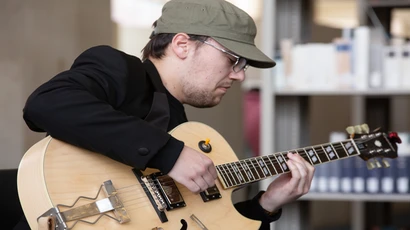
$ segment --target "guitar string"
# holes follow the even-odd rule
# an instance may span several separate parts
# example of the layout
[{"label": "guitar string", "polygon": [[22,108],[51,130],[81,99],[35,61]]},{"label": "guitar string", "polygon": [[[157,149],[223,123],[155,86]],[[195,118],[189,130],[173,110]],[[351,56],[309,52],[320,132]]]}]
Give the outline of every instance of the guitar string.
[{"label": "guitar string", "polygon": [[[152,204],[149,200],[147,196],[144,194],[143,194],[140,196],[135,198],[129,199],[129,195],[128,194],[127,199],[124,199],[124,193],[120,193],[119,196],[119,197],[127,211],[130,210],[135,210],[143,207],[152,206]],[[195,196],[198,195],[191,192],[188,190],[186,190],[187,193],[182,195],[185,198],[187,198],[191,196]],[[185,192],[181,191],[179,192],[183,193]]]},{"label": "guitar string", "polygon": [[[141,184],[136,184],[127,186],[117,189],[118,193],[117,194],[121,197],[127,194],[133,194],[127,196],[127,199],[121,199],[123,204],[127,207],[127,211],[131,211],[143,207],[148,207],[152,206],[151,202],[150,202],[145,193],[148,187],[143,183],[139,183]],[[259,170],[263,174],[260,164],[255,165],[251,160],[258,161],[258,158],[261,158],[266,166],[271,165],[272,169],[279,172],[272,173],[272,171],[268,166],[267,168],[272,176],[278,174],[285,173],[282,169],[278,171],[278,168],[274,165],[278,163],[276,155],[283,156],[286,163],[289,159],[286,155],[287,152],[280,152],[269,155],[247,159],[252,163],[250,168],[254,168],[254,170]],[[326,145],[316,145],[318,146],[307,147],[307,149],[311,148],[315,150],[318,158],[325,156],[324,160],[330,156],[321,148]],[[296,153],[303,157],[306,161],[310,162],[311,158],[307,154],[305,151],[306,147],[293,150],[289,151],[290,152],[296,151]],[[340,146],[333,146],[337,154],[339,149],[344,151],[342,152],[347,152],[343,146],[344,143],[351,142],[352,140],[338,143]],[[190,192],[187,188],[183,187],[179,189],[181,194],[187,192],[183,197],[198,195]],[[242,167],[242,164],[234,165],[242,172],[242,176],[246,175],[247,170]],[[233,177],[235,171],[230,164],[237,162],[232,162],[233,163],[226,163],[229,172]],[[349,157],[348,152],[345,157],[341,157],[339,156],[335,159],[327,159],[326,162],[339,159]],[[144,193],[136,193],[132,190],[140,190],[144,190]],[[238,162],[244,162],[249,168],[249,164],[245,161],[247,160],[242,160]],[[160,182],[154,181],[154,184]],[[220,174],[224,174],[221,170]],[[131,191],[123,191],[127,189]],[[259,179],[265,179],[260,177]],[[137,187],[140,185],[142,187]],[[217,165],[221,167],[221,165]]]},{"label": "guitar string", "polygon": [[[141,193],[138,193],[142,195],[140,196],[135,196],[135,193],[133,195],[127,195],[127,198],[122,200],[123,204],[127,206],[128,207],[134,207],[134,205],[137,205],[146,204],[141,207],[147,206],[150,206],[151,204],[146,198],[147,198],[145,194]],[[197,195],[195,194],[190,192],[187,188],[183,187],[179,189],[181,193],[183,193],[187,192],[188,193],[183,196],[186,197],[190,195]],[[319,156],[327,155],[326,152],[320,149],[315,150]],[[133,187],[137,187],[139,185],[132,185],[130,186],[129,186],[118,189],[119,191]],[[143,189],[145,193],[147,189],[147,188],[145,184],[141,184],[141,188],[140,186],[139,189]],[[125,195],[123,194],[127,193],[136,192],[134,191],[126,191],[124,192],[119,192],[120,195]],[[341,147],[335,147],[335,151],[344,149],[340,146]],[[233,170],[231,167],[227,167],[232,174]],[[302,153],[301,156],[306,156],[307,158],[307,153]],[[275,159],[272,163],[278,163]],[[145,198],[141,203],[139,200]],[[141,206],[136,206],[135,208],[139,208]],[[284,158],[288,160],[287,156]],[[243,171],[245,170],[241,169],[239,170]],[[264,178],[260,178],[258,179],[262,179]],[[153,183],[157,183],[159,182],[155,182]]]},{"label": "guitar string", "polygon": [[[273,164],[279,164],[276,157],[272,159],[268,157],[275,155],[284,155],[285,161],[290,160],[286,155],[287,152],[279,152],[274,154],[252,158],[251,159],[257,161],[258,158],[262,158],[266,166],[271,164],[272,168],[271,170],[268,166],[268,170],[273,177],[274,175],[284,173],[282,169],[281,172],[276,173],[272,173],[272,169],[278,170],[278,168]],[[141,189],[143,189],[145,193],[147,189],[146,185],[144,183],[140,183],[138,188],[138,184],[131,185],[124,187],[118,189],[119,195],[123,195],[128,192],[122,192],[122,190],[128,189],[134,187]],[[326,145],[316,145],[318,146],[307,147],[307,149],[311,148],[315,150],[318,156],[324,156],[328,157],[328,154],[321,148]],[[127,199],[121,200],[124,204],[128,203],[129,204],[137,201],[143,198],[147,198],[145,194],[143,194],[139,196],[129,199],[132,196],[127,196]],[[295,151],[309,162],[310,157],[306,153],[306,152],[301,149],[296,149],[294,150],[290,150],[289,152]],[[249,160],[252,165],[251,165],[255,170],[259,170],[262,172],[260,165],[258,164],[255,166],[250,159],[242,160],[249,168],[249,164],[244,160]],[[347,151],[343,147],[343,142],[339,142],[337,146],[333,146],[337,153],[339,149],[340,150]],[[231,163],[226,163],[229,172],[233,177],[235,171],[231,165],[229,165],[237,162],[233,162]],[[184,187],[178,189],[182,193],[189,192],[186,194],[190,194],[197,195],[193,193],[188,189]],[[245,175],[247,170],[242,167],[242,164],[236,165],[239,169],[240,172],[242,172],[242,176]],[[147,203],[147,205],[151,205],[147,199],[144,199],[143,203]],[[256,181],[267,177],[260,177],[255,180],[252,180],[248,182]],[[237,181],[238,179],[231,178],[234,180],[232,181]],[[156,181],[153,181],[153,183],[160,183]],[[137,203],[134,205],[141,204],[142,203]],[[336,159],[333,159],[329,161],[336,160]],[[232,186],[238,185],[237,183]],[[132,192],[131,190],[127,193]]]},{"label": "guitar string", "polygon": [[[290,160],[285,154],[288,152],[279,152],[274,154],[266,156],[262,156],[253,158],[250,158],[256,162],[258,158],[262,158],[266,166],[271,165],[271,170],[268,166],[269,171],[272,176],[286,172],[289,170],[284,171],[273,164],[280,164],[276,159],[276,157],[272,159],[271,157],[274,155],[280,155],[278,154],[284,155],[285,160]],[[329,162],[328,158],[327,160],[328,154],[321,148],[323,147],[319,145],[317,146],[308,147],[314,149],[319,158],[323,158],[326,157],[326,162]],[[240,160],[243,162],[250,168],[254,168],[254,170],[259,170],[262,174],[262,170],[259,164],[255,165],[250,159]],[[244,177],[245,174],[249,181],[249,182],[256,181],[260,179],[264,179],[265,177],[259,177],[254,180],[250,180],[246,173],[248,170],[243,168],[242,164],[235,164],[242,175]],[[310,157],[301,149],[294,150],[290,150],[289,152],[295,151],[306,160],[309,162]],[[226,163],[222,165],[227,165],[228,173],[232,174],[236,173],[231,164],[237,163],[236,161],[231,163]],[[334,147],[337,153],[341,150],[346,151],[343,147],[342,142],[335,146]],[[223,174],[229,176],[229,174],[222,172],[224,171],[218,170]],[[273,174],[272,169],[277,169]],[[336,160],[341,157],[330,160],[331,161]],[[231,179],[237,182],[237,179],[233,178]],[[245,160],[249,160],[250,164]],[[159,182],[154,181],[155,184]],[[223,167],[221,164],[219,167]],[[146,184],[141,184],[144,186]],[[277,174],[276,171],[279,171]],[[233,184],[237,185],[238,183]]]},{"label": "guitar string", "polygon": [[[142,203],[146,203],[147,205],[151,205],[145,193],[149,191],[148,187],[143,183],[138,183],[140,184],[127,185],[129,186],[122,187],[117,189],[117,194],[121,197],[125,197],[120,199],[123,204],[128,207],[128,206],[139,205]],[[193,193],[189,190],[190,189],[184,187],[180,188],[178,186],[178,189],[182,197],[182,193],[187,193],[183,196],[186,197],[197,195]],[[152,182],[157,185],[161,185],[161,183],[156,181]],[[141,199],[143,199],[143,201],[141,202],[137,202]],[[143,191],[145,192],[141,192],[141,188]]]},{"label": "guitar string", "polygon": [[[257,158],[261,158],[263,159],[265,164],[268,163],[270,166],[271,164],[269,159],[271,159],[272,163],[278,163],[275,156],[273,159],[268,157],[272,157],[274,155],[284,155],[284,157],[286,160],[290,159],[286,156],[286,153],[295,151],[297,150],[291,150],[287,152],[279,152],[274,154],[263,156],[256,157],[248,159],[242,160],[240,161],[244,162],[243,161],[253,159],[251,160],[258,161]],[[297,149],[298,152],[296,153],[303,157],[309,162],[310,157],[301,149]],[[320,149],[315,149],[316,153],[318,153],[319,156],[328,156],[328,155],[320,146]],[[341,146],[339,147],[335,147],[336,152],[339,153],[341,152],[337,150],[343,150],[343,152],[345,152],[344,148]],[[226,165],[231,166],[228,164],[232,164],[237,162],[232,162],[230,163],[226,163],[222,165]],[[243,169],[242,166],[243,165],[239,165],[240,168]],[[336,159],[342,158],[346,158],[344,157],[339,157]],[[337,160],[335,159],[331,159],[330,161]],[[260,167],[258,163],[257,167]],[[326,160],[327,162],[330,160]],[[245,162],[247,165],[248,163]],[[253,166],[255,165],[253,164],[252,164]],[[347,153],[346,156],[347,158]]]},{"label": "guitar string", "polygon": [[[324,159],[320,157],[325,157],[326,161],[325,163],[328,162],[340,159],[341,158],[346,158],[350,156],[342,145],[351,141],[343,141],[345,142],[334,143],[332,144],[336,152],[336,153],[340,153],[340,149],[347,155],[343,157],[338,157],[334,159],[326,159],[330,156],[321,148],[329,145],[319,145],[303,148],[306,149],[310,148],[314,149],[320,159]],[[272,176],[284,173],[290,170],[283,171],[280,167],[280,171],[274,164],[279,164],[274,156],[273,161],[269,156],[278,155],[284,155],[286,162],[288,159],[286,155],[287,152],[279,152],[274,154],[252,158],[250,158],[258,162],[257,158],[263,158],[265,165],[271,165],[279,173],[272,173],[272,170],[268,168],[269,171]],[[229,176],[229,174],[221,172],[223,174],[229,177],[233,181],[238,181],[238,177],[233,174],[237,174],[231,165],[232,164],[237,162],[233,162],[229,163],[222,164],[227,166],[229,173],[233,176]],[[289,152],[295,151],[309,162],[309,158],[303,149],[297,149],[295,150],[290,150]],[[255,167],[251,160],[251,166],[245,161],[250,159],[241,160],[250,168],[253,168],[260,171],[263,174],[261,167],[258,163]],[[255,180],[245,181],[245,183],[228,183],[234,186],[244,184],[250,182],[256,181],[270,177],[270,175],[262,177],[256,178]],[[236,165],[239,169],[242,175],[245,175],[249,178],[246,173],[248,171],[245,169],[243,169],[242,164]],[[269,159],[271,159],[272,163],[270,163]],[[256,173],[252,173],[253,175]]]},{"label": "guitar string", "polygon": [[[262,156],[253,158],[254,161],[259,161],[258,158],[262,158],[266,166],[267,166],[271,165],[272,167],[273,168],[269,170],[271,175],[283,173],[283,170],[272,164],[279,164],[277,160],[276,161],[276,156],[275,158],[271,157],[274,155],[269,155],[267,156]],[[329,162],[328,158],[327,160],[328,155],[326,152],[321,149],[316,149],[316,153],[317,153],[319,157],[326,157],[326,162]],[[261,167],[258,163],[256,165],[251,162],[251,166],[245,161],[245,164],[249,165],[247,166],[255,168],[256,171],[258,168],[261,173],[262,171]],[[229,173],[235,173],[235,169],[233,169],[232,164],[234,163],[226,163]],[[307,160],[310,164],[309,158],[305,152],[304,151],[301,153],[298,152],[299,156],[300,155]],[[235,164],[239,169],[242,172],[247,171],[243,169],[242,164]],[[344,151],[343,147],[337,147],[335,148],[336,152],[340,152],[337,150],[342,150]],[[282,154],[280,153],[276,153],[276,155],[284,155],[288,152],[282,152]],[[279,171],[279,173],[273,172],[275,173],[272,173],[272,169],[275,169],[277,170],[275,171]],[[290,159],[286,157],[288,156],[284,156],[285,160],[289,160]],[[332,161],[341,158],[339,157],[339,158],[332,159],[329,161]],[[288,170],[284,171],[287,172]],[[288,151],[291,152],[293,151]],[[340,157],[343,158],[345,157]]]}]

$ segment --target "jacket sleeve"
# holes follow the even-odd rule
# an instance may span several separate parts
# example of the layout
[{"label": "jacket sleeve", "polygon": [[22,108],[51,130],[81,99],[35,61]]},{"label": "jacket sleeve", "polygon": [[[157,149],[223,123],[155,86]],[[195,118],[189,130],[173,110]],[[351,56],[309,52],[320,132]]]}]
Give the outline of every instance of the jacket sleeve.
[{"label": "jacket sleeve", "polygon": [[[181,141],[177,140],[167,133],[150,125],[140,118],[128,115],[117,109],[126,99],[127,87],[130,68],[142,68],[142,64],[136,57],[132,67],[126,59],[125,54],[107,46],[99,46],[87,50],[76,59],[70,70],[61,73],[35,90],[29,97],[23,110],[23,118],[31,130],[41,132],[46,132],[53,137],[74,145],[100,153],[139,169],[147,167],[157,168],[166,174],[171,170],[184,145]],[[147,84],[145,78],[141,77],[141,84]],[[165,164],[162,156],[167,159]]]},{"label": "jacket sleeve", "polygon": [[262,222],[260,229],[270,229],[270,223],[277,220],[281,217],[282,211],[282,209],[278,209],[280,210],[275,214],[271,216],[267,214],[259,203],[260,198],[264,192],[265,191],[261,191],[252,199],[236,203],[235,207],[242,215],[251,219],[263,221]]}]

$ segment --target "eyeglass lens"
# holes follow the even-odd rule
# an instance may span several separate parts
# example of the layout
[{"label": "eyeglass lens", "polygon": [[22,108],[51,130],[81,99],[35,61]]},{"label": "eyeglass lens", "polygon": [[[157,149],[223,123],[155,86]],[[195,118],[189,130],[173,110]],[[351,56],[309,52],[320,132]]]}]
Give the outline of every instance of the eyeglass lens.
[{"label": "eyeglass lens", "polygon": [[238,63],[234,66],[233,67],[234,72],[238,72],[242,70],[242,69],[246,70],[246,68],[247,62],[245,58],[239,58]]}]

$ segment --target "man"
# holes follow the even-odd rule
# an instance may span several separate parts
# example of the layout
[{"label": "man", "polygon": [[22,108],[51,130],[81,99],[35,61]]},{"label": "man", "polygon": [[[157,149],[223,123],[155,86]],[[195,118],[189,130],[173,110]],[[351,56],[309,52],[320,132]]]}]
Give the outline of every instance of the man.
[{"label": "man", "polygon": [[[163,172],[195,193],[201,192],[214,185],[217,174],[212,161],[206,156],[187,146],[181,141],[171,136],[168,131],[187,120],[183,105],[186,104],[201,108],[216,106],[234,82],[243,81],[245,77],[245,71],[248,65],[259,68],[271,68],[276,63],[255,47],[256,27],[252,17],[233,5],[223,0],[171,0],[164,5],[161,17],[154,24],[154,30],[151,35],[150,40],[143,50],[143,61],[107,46],[99,46],[88,49],[77,58],[70,69],[59,74],[35,90],[28,100],[24,109],[24,118],[28,126],[35,131],[46,132],[52,136],[68,143],[100,153],[138,169],[155,168]],[[254,199],[236,204],[237,208],[243,215],[263,221],[261,228],[268,228],[270,222],[277,220],[281,213],[281,207],[308,192],[314,171],[313,167],[298,155],[290,154],[288,163],[291,173],[282,175],[270,184],[266,192],[260,192]]]}]

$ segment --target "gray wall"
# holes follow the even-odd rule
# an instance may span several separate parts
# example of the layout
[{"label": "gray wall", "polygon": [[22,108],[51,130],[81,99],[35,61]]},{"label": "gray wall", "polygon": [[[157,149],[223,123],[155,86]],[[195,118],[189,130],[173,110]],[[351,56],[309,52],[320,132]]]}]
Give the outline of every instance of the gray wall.
[{"label": "gray wall", "polygon": [[7,0],[2,2],[0,10],[0,111],[0,124],[1,132],[0,145],[2,150],[0,154],[0,168],[16,168],[24,152],[45,134],[36,134],[28,130],[22,118],[22,109],[26,99],[31,92],[42,83],[61,71],[68,68],[79,53],[89,46],[99,44],[113,44],[113,25],[110,19],[109,0],[67,1],[42,0],[38,1]]},{"label": "gray wall", "polygon": [[[116,37],[119,33],[118,28],[110,19],[110,0],[89,0],[85,1],[77,0],[64,1],[42,0],[33,2],[20,0],[3,0],[0,9],[0,126],[2,131],[0,137],[0,145],[2,150],[0,154],[0,168],[16,168],[23,154],[29,147],[42,138],[44,134],[35,133],[29,130],[22,119],[22,109],[27,98],[34,89],[58,73],[70,67],[75,57],[88,47],[100,44],[107,44],[115,47],[118,45]],[[242,151],[242,140],[241,89],[239,85],[235,85],[230,91],[219,106],[208,110],[198,109],[187,106],[187,114],[190,120],[201,121],[210,125],[223,134],[236,152],[240,155]],[[138,47],[132,54],[138,53],[142,47]],[[141,33],[148,33],[145,28]]]}]

